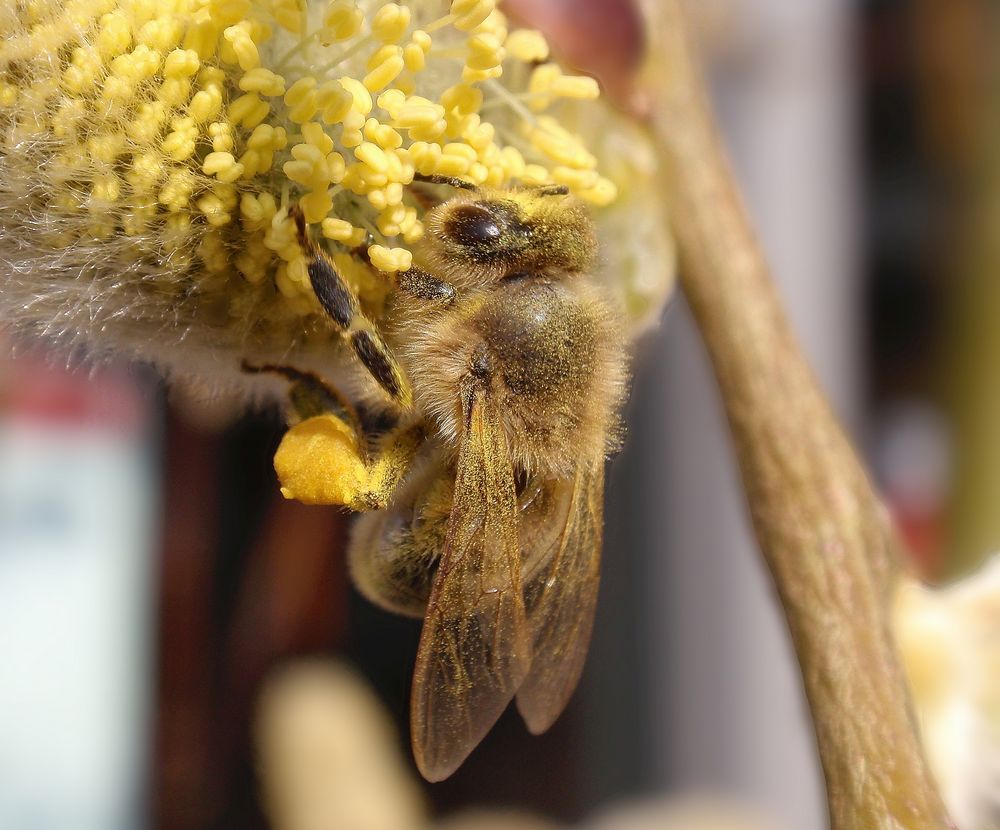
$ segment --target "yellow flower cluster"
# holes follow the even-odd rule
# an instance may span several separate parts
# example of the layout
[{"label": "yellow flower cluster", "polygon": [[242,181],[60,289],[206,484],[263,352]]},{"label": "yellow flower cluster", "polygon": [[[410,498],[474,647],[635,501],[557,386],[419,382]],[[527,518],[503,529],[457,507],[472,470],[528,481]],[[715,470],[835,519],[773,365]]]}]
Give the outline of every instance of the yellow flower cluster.
[{"label": "yellow flower cluster", "polygon": [[485,185],[561,183],[596,206],[615,200],[615,186],[597,172],[595,156],[547,110],[562,99],[594,99],[599,91],[593,79],[567,75],[552,61],[544,37],[536,31],[512,30],[493,0],[400,3],[371,0],[25,0],[0,13],[0,28],[11,33],[0,47],[0,153],[15,154],[21,146],[46,147],[45,176],[65,183],[38,208],[54,219],[86,217],[86,223],[53,221],[52,244],[73,245],[75,233],[93,239],[132,236],[173,266],[189,261],[202,290],[271,286],[292,314],[307,315],[318,310],[287,208],[297,202],[316,236],[326,238],[364,302],[379,302],[387,281],[365,277],[361,260],[348,265],[349,251],[365,248],[372,267],[388,274],[411,266],[410,246],[423,235],[421,202],[409,187],[416,174],[450,176]]}]

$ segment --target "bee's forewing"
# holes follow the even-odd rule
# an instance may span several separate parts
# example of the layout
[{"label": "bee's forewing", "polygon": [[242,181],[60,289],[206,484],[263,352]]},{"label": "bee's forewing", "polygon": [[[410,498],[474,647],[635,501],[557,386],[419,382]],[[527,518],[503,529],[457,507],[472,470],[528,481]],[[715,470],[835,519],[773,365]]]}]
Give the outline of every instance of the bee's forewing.
[{"label": "bee's forewing", "polygon": [[546,731],[564,709],[580,678],[588,649],[598,594],[602,527],[604,466],[602,458],[578,468],[573,481],[565,486],[573,487],[563,529],[544,565],[535,571],[524,585],[525,603],[532,640],[533,659],[530,672],[517,693],[517,706],[530,731],[536,734]]},{"label": "bee's forewing", "polygon": [[499,718],[526,676],[531,660],[531,638],[528,630],[521,582],[516,497],[512,463],[498,414],[483,393],[471,392],[464,396],[465,431],[460,449],[453,503],[445,545],[429,602],[416,663],[411,703],[412,739],[415,758],[422,775],[432,782],[445,779],[459,766]]}]

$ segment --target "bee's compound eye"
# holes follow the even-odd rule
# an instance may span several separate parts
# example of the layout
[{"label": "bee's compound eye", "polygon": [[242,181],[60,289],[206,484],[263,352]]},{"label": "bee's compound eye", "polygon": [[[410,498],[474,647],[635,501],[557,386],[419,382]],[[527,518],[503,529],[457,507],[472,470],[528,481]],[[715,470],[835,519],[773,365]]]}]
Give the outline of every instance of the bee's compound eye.
[{"label": "bee's compound eye", "polygon": [[463,246],[475,248],[489,245],[499,240],[502,234],[502,227],[496,216],[487,208],[478,204],[467,204],[458,206],[452,210],[444,226],[444,232],[450,239]]}]

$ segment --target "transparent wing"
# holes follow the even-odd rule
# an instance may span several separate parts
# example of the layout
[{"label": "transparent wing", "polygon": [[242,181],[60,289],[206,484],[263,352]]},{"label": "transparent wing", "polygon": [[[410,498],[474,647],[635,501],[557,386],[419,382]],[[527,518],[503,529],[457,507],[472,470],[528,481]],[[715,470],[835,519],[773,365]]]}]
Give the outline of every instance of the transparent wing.
[{"label": "transparent wing", "polygon": [[459,455],[454,496],[442,558],[431,593],[416,662],[411,709],[413,751],[421,773],[431,782],[447,778],[464,760],[499,718],[526,676],[532,655],[521,584],[515,485],[512,464],[498,415],[482,392],[472,391],[462,397],[466,428]]},{"label": "transparent wing", "polygon": [[598,594],[602,527],[604,466],[602,458],[580,466],[573,481],[564,485],[571,488],[563,529],[544,564],[533,572],[523,588],[532,641],[533,660],[529,674],[517,693],[517,706],[530,731],[536,734],[546,731],[564,709],[580,678],[588,649]]}]

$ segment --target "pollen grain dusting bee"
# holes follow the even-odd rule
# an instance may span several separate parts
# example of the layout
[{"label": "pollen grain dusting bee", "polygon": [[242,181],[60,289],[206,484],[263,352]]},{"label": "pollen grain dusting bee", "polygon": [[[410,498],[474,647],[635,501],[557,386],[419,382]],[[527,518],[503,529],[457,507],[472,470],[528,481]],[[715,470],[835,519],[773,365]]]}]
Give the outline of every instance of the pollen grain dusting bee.
[{"label": "pollen grain dusting bee", "polygon": [[380,329],[366,319],[327,255],[312,241],[300,213],[294,214],[316,296],[350,342],[357,357],[394,404],[395,426],[377,440],[368,440],[350,403],[314,379],[285,369],[301,421],[289,430],[274,461],[286,496],[312,503],[339,503],[365,512],[356,525],[348,557],[359,590],[384,608],[424,618],[411,699],[413,750],[422,775],[433,782],[448,777],[484,737],[513,698],[532,733],[544,732],[563,710],[579,679],[588,647],[598,590],[605,458],[619,441],[619,410],[626,388],[627,355],[620,315],[588,274],[596,254],[595,230],[585,209],[560,186],[489,191],[448,180],[462,189],[426,214],[426,235],[415,251],[414,267],[399,274]]}]

